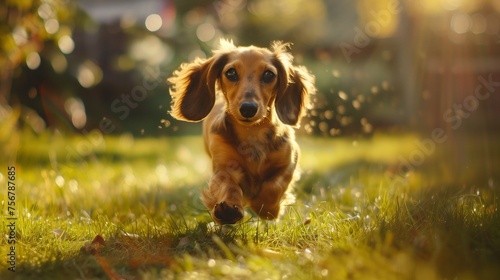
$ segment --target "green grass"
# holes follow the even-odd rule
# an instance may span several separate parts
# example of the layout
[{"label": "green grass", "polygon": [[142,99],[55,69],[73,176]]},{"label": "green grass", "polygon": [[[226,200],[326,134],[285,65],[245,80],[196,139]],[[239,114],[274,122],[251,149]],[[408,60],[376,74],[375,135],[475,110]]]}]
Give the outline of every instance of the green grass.
[{"label": "green grass", "polygon": [[[500,144],[490,138],[487,152],[482,148],[485,140],[472,138],[458,145],[451,141],[436,147],[436,151],[413,170],[401,174],[398,159],[409,157],[416,149],[417,135],[394,136],[378,135],[370,139],[326,138],[300,137],[302,176],[296,187],[297,204],[287,207],[284,217],[278,222],[264,222],[249,214],[238,225],[219,227],[214,225],[199,198],[200,188],[205,187],[210,175],[210,160],[204,155],[201,137],[137,139],[128,136],[104,137],[100,135],[64,137],[56,133],[46,133],[36,136],[31,133],[12,130],[10,134],[0,134],[4,156],[0,160],[2,215],[7,216],[7,165],[16,166],[17,262],[15,274],[7,270],[6,257],[0,262],[0,278],[8,279],[15,275],[19,279],[100,279],[113,278],[136,279],[447,279],[497,279],[500,275],[500,218],[498,210],[498,165]],[[9,249],[6,237],[0,241],[1,256],[6,256]],[[91,243],[97,235],[103,236],[105,244]],[[3,219],[2,232],[7,235],[7,220]]]}]

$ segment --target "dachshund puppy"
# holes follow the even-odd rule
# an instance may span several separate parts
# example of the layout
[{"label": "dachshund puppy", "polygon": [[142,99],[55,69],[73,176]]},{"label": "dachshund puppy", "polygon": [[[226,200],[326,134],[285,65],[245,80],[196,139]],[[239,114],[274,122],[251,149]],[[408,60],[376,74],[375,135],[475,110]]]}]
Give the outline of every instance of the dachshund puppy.
[{"label": "dachshund puppy", "polygon": [[182,64],[168,81],[174,86],[169,90],[173,100],[171,114],[176,119],[191,122],[203,121],[203,135],[206,150],[212,160],[213,173],[208,186],[202,193],[202,200],[216,222],[220,224],[233,224],[243,218],[245,206],[249,208],[262,219],[271,220],[278,218],[283,211],[282,205],[292,203],[296,200],[290,191],[299,156],[299,149],[295,139],[293,127],[297,127],[309,103],[309,95],[315,93],[314,78],[305,67],[292,65],[293,57],[287,51],[289,44],[274,42],[270,49],[255,47],[235,47],[231,41],[221,40],[221,47],[213,52],[213,57],[206,59],[197,59],[193,62]]}]

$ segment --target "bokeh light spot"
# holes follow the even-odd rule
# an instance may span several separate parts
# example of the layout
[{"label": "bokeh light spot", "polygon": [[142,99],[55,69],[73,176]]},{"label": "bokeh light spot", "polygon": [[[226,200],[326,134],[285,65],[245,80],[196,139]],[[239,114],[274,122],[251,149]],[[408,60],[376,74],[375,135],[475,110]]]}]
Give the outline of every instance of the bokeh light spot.
[{"label": "bokeh light spot", "polygon": [[69,54],[73,52],[75,45],[73,40],[70,36],[66,35],[63,35],[58,41],[58,46],[62,53],[63,52],[65,54]]},{"label": "bokeh light spot", "polygon": [[152,14],[148,16],[145,21],[145,25],[148,30],[152,32],[158,31],[162,26],[163,22],[161,16],[157,14]]},{"label": "bokeh light spot", "polygon": [[453,11],[454,10],[458,9],[462,4],[463,0],[445,0],[443,1],[442,2],[442,6],[447,10]]},{"label": "bokeh light spot", "polygon": [[342,100],[346,100],[348,99],[348,95],[343,91],[339,91],[338,96],[339,94],[339,96]]},{"label": "bokeh light spot", "polygon": [[471,18],[472,24],[471,28],[471,32],[474,34],[481,34],[486,32],[487,28],[487,21],[484,15],[477,13],[479,14],[474,14]]},{"label": "bokeh light spot", "polygon": [[215,34],[215,29],[213,25],[209,23],[204,23],[200,25],[199,25],[196,31],[196,34],[199,40],[203,42],[206,42],[214,38]]},{"label": "bokeh light spot", "polygon": [[20,46],[28,42],[28,34],[25,28],[21,26],[16,26],[13,31],[12,35],[16,45]]},{"label": "bokeh light spot", "polygon": [[56,185],[61,188],[64,186],[65,182],[65,181],[64,177],[63,177],[59,175],[57,177],[56,175],[55,181]]},{"label": "bokeh light spot", "polygon": [[26,58],[26,64],[31,70],[35,70],[36,69],[40,66],[41,60],[40,55],[36,52],[31,52]]},{"label": "bokeh light spot", "polygon": [[94,83],[95,82],[95,78],[91,70],[85,67],[80,67],[79,69],[77,78],[79,82],[83,87],[87,88],[91,87]]},{"label": "bokeh light spot", "polygon": [[57,19],[51,18],[46,21],[44,26],[47,32],[47,33],[51,34],[55,34],[59,29],[59,23]]},{"label": "bokeh light spot", "polygon": [[60,73],[64,72],[67,68],[67,61],[64,55],[57,53],[59,54],[55,54],[51,59],[51,65],[55,72]]},{"label": "bokeh light spot", "polygon": [[333,118],[334,114],[334,112],[330,110],[326,110],[328,111],[325,111],[324,115],[327,120],[329,120]]},{"label": "bokeh light spot", "polygon": [[85,61],[78,69],[77,74],[77,78],[80,84],[85,88],[89,88],[97,84],[101,81],[102,77],[102,70],[94,63],[90,61]]},{"label": "bokeh light spot", "polygon": [[75,128],[80,129],[84,127],[86,125],[87,121],[87,117],[85,111],[85,107],[83,103],[80,99],[74,98],[69,98],[65,103],[65,109],[67,113],[71,116],[71,121]]},{"label": "bokeh light spot", "polygon": [[39,7],[37,11],[39,16],[43,19],[48,20],[46,19],[52,18],[55,16],[54,11],[51,6],[47,3],[42,3]]},{"label": "bokeh light spot", "polygon": [[456,13],[458,14],[454,14],[451,20],[451,27],[454,32],[458,34],[462,34],[468,32],[471,26],[471,21],[470,17],[466,14],[462,13]]},{"label": "bokeh light spot", "polygon": [[69,188],[71,192],[76,193],[74,192],[78,191],[78,187],[79,189],[78,183],[75,179],[71,179],[68,183]]},{"label": "bokeh light spot", "polygon": [[352,102],[353,109],[354,108],[357,110],[359,110],[361,106],[361,104],[358,100],[355,100],[353,101]]}]

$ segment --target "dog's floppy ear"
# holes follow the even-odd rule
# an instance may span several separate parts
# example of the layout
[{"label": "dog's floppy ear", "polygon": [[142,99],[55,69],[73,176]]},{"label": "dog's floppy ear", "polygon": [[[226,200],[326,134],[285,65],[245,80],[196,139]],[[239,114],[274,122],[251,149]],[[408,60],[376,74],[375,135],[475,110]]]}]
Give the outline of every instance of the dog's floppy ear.
[{"label": "dog's floppy ear", "polygon": [[216,84],[222,70],[228,59],[227,53],[216,53],[213,57],[206,59],[197,58],[194,62],[182,64],[179,70],[175,71],[172,76],[167,80],[174,86],[169,90],[172,97],[172,109],[170,113],[174,118],[185,121],[196,122],[203,120],[210,112],[215,104],[216,96]]},{"label": "dog's floppy ear", "polygon": [[292,63],[293,58],[285,49],[290,45],[279,42],[275,42],[272,47],[275,54],[275,59],[274,64],[278,71],[278,76],[277,93],[275,105],[277,114],[280,120],[285,124],[295,126],[299,124],[301,117],[305,114],[306,108],[309,103],[309,96],[315,93],[314,78],[304,66],[293,66]]}]

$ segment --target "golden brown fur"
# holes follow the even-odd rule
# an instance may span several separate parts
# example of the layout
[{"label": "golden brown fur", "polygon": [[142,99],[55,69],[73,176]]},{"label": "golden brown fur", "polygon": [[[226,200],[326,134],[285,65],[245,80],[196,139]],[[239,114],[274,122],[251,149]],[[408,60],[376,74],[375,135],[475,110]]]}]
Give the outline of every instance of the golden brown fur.
[{"label": "golden brown fur", "polygon": [[208,189],[203,190],[202,199],[215,221],[220,224],[228,224],[235,223],[243,217],[244,207],[248,207],[261,218],[269,220],[278,218],[282,211],[281,204],[293,202],[294,196],[290,193],[299,155],[299,149],[295,139],[293,127],[298,125],[309,101],[309,95],[315,92],[314,78],[304,67],[291,65],[293,58],[286,50],[289,45],[278,42],[273,43],[270,49],[254,47],[235,47],[231,41],[221,40],[221,47],[208,59],[197,59],[191,63],[182,64],[180,68],[168,81],[173,84],[170,93],[173,99],[171,115],[178,119],[186,121],[203,121],[203,135],[207,152],[212,160],[213,174],[210,180]]}]

